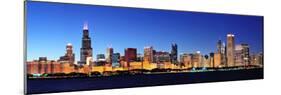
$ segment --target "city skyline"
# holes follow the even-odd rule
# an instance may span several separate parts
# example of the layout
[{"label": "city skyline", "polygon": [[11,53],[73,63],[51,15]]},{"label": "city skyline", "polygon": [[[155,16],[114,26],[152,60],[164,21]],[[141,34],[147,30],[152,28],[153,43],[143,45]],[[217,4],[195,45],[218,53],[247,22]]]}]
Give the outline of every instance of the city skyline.
[{"label": "city skyline", "polygon": [[[32,2],[26,7],[30,9],[26,14],[38,14],[36,15],[27,16],[28,23],[27,24],[27,59],[30,60],[38,59],[38,57],[45,56],[52,60],[57,60],[60,56],[64,54],[65,47],[67,43],[72,43],[76,61],[79,61],[80,57],[81,39],[82,38],[83,24],[86,20],[89,24],[89,31],[92,42],[93,54],[94,60],[97,54],[106,54],[106,48],[110,46],[115,50],[113,51],[124,55],[125,48],[137,48],[137,53],[143,54],[144,47],[151,46],[158,51],[165,51],[170,52],[172,43],[178,43],[178,50],[179,54],[184,52],[193,53],[200,50],[202,54],[208,54],[216,51],[216,44],[219,39],[226,43],[226,34],[232,32],[235,36],[235,44],[248,43],[250,46],[250,52],[258,52],[262,51],[263,44],[262,40],[263,29],[262,25],[263,19],[262,17],[214,14],[187,12],[183,13],[175,11],[163,12],[163,10],[132,9],[119,8],[115,9],[109,7],[97,6],[86,6],[82,7],[78,5],[50,4],[51,3],[46,3],[52,6],[39,7],[40,2]],[[65,15],[69,15],[69,17],[59,18],[59,17]],[[64,11],[59,15],[55,13]],[[108,11],[110,12],[103,13],[100,11]],[[40,13],[41,10],[48,11]],[[156,15],[165,15],[161,17]],[[74,14],[76,13],[82,14],[80,15]],[[116,17],[110,15],[112,15],[118,16]],[[138,12],[133,11],[138,10]],[[137,25],[130,24],[132,23]]]}]

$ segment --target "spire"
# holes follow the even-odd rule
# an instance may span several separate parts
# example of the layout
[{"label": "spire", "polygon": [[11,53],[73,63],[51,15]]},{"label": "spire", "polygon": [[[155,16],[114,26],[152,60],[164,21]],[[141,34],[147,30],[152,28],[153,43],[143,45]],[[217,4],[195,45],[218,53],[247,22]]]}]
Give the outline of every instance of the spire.
[{"label": "spire", "polygon": [[88,30],[88,23],[85,21],[84,23],[83,30]]}]

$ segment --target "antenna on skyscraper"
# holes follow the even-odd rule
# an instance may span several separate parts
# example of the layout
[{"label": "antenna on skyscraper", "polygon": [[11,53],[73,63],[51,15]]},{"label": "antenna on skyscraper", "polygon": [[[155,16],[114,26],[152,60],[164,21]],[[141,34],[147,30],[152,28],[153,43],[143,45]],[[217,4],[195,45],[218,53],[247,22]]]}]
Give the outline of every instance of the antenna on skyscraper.
[{"label": "antenna on skyscraper", "polygon": [[88,30],[88,23],[89,22],[85,21],[83,26],[83,30]]}]

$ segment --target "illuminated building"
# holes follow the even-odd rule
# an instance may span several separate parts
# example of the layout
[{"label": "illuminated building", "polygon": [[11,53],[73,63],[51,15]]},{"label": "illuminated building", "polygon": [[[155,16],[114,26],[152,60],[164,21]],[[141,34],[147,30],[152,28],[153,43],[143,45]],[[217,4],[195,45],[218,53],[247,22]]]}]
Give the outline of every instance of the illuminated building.
[{"label": "illuminated building", "polygon": [[[77,71],[75,72],[87,74],[91,72],[92,71],[90,67],[87,65],[80,65],[77,67]],[[64,72],[67,73],[69,72]]]},{"label": "illuminated building", "polygon": [[236,45],[235,48],[235,62],[236,66],[244,66],[249,65],[250,61],[249,50],[249,48],[248,44],[238,44],[240,45]]},{"label": "illuminated building", "polygon": [[112,64],[112,58],[113,52],[113,48],[109,47],[111,48],[107,48],[106,53],[106,59],[107,63]]},{"label": "illuminated building", "polygon": [[234,35],[232,34],[227,34],[227,52],[226,50],[227,56],[227,66],[230,67],[235,66],[234,55],[234,44],[235,46]]},{"label": "illuminated building", "polygon": [[121,56],[120,59],[120,63],[121,67],[126,68],[128,67],[128,64],[125,59],[125,56]]},{"label": "illuminated building", "polygon": [[214,53],[210,53],[209,62],[210,60],[209,65],[212,69],[214,66]]},{"label": "illuminated building", "polygon": [[181,54],[180,57],[180,61],[184,66],[186,68],[191,68],[192,66],[192,54],[184,53],[185,54]]},{"label": "illuminated building", "polygon": [[200,51],[197,51],[194,55],[193,53],[192,60],[192,67],[196,68],[201,67],[202,67],[202,63],[201,59],[202,57],[200,53]]},{"label": "illuminated building", "polygon": [[82,45],[82,47],[80,49],[80,60],[79,64],[86,64],[87,57],[92,57],[92,53],[91,42],[91,38],[89,36],[88,24],[86,23],[84,23],[83,30]]},{"label": "illuminated building", "polygon": [[214,53],[214,60],[213,67],[217,68],[220,67],[222,59],[221,53]]},{"label": "illuminated building", "polygon": [[225,43],[223,43],[220,39],[217,44],[217,53],[219,53],[221,57],[221,66],[226,66],[226,51],[225,48],[226,50]]},{"label": "illuminated building", "polygon": [[177,48],[177,44],[173,43],[175,44],[172,44],[171,57],[171,61],[173,64],[177,64],[178,63],[177,60],[177,56],[178,52]]},{"label": "illuminated building", "polygon": [[104,71],[104,66],[96,66],[92,67],[92,70],[90,71],[94,72],[98,72],[103,73]]},{"label": "illuminated building", "polygon": [[125,60],[128,64],[128,66],[130,62],[136,61],[137,55],[137,49],[135,48],[126,48],[125,51]]},{"label": "illuminated building", "polygon": [[153,52],[153,47],[151,46],[147,47],[145,47],[144,50],[144,61],[149,61],[147,62],[152,63],[154,55]]},{"label": "illuminated building", "polygon": [[235,65],[238,66],[242,66],[243,62],[243,49],[241,44],[237,45],[235,47]]},{"label": "illuminated building", "polygon": [[170,56],[169,52],[161,51],[157,51],[156,53],[155,51],[154,58],[156,63],[166,62],[170,62]]},{"label": "illuminated building", "polygon": [[113,53],[112,58],[112,67],[120,67],[120,53]]},{"label": "illuminated building", "polygon": [[65,55],[60,57],[59,61],[68,61],[72,64],[74,64],[75,58],[75,54],[73,53],[72,44],[70,43],[68,43],[66,47],[66,54]]},{"label": "illuminated building", "polygon": [[243,53],[243,64],[245,65],[249,65],[250,63],[250,52],[249,45],[247,44],[241,44],[243,49],[242,51]]},{"label": "illuminated building", "polygon": [[130,70],[137,69],[142,69],[143,67],[142,62],[130,62],[130,69],[129,67]]},{"label": "illuminated building", "polygon": [[86,65],[91,65],[93,62],[93,58],[91,57],[87,57],[86,62],[85,66]]},{"label": "illuminated building", "polygon": [[210,67],[210,60],[208,55],[204,55],[206,56],[203,56],[203,62],[204,66],[202,67]]},{"label": "illuminated building", "polygon": [[252,54],[250,57],[250,65],[254,65],[261,66],[263,65],[263,54],[261,53],[257,53],[259,54]]}]

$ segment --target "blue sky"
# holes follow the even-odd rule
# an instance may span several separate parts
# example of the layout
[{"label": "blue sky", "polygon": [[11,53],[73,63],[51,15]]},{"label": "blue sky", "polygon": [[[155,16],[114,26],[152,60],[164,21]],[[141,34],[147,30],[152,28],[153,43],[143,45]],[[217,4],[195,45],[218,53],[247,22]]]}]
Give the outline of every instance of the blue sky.
[{"label": "blue sky", "polygon": [[33,2],[27,2],[27,9],[27,60],[31,60],[38,59],[38,57],[45,56],[49,59],[56,60],[66,52],[65,47],[67,43],[72,43],[77,62],[79,60],[82,36],[83,23],[87,21],[89,25],[89,30],[92,41],[92,45],[94,57],[95,59],[97,54],[106,53],[106,48],[110,45],[114,48],[114,52],[120,52],[123,56],[125,48],[137,48],[137,52],[143,54],[143,48],[146,46],[152,46],[156,50],[171,51],[171,43],[177,43],[179,53],[185,52],[190,53],[197,51],[201,51],[201,53],[206,54],[216,51],[216,42],[220,39],[226,42],[226,34],[231,33],[235,34],[235,40],[236,44],[242,43],[246,43],[250,45],[250,52],[259,52],[263,50],[263,17],[257,16],[244,16],[238,15],[216,14],[193,12],[172,11],[162,10],[157,10],[134,8],[111,7],[88,5],[67,4],[55,3]]}]

